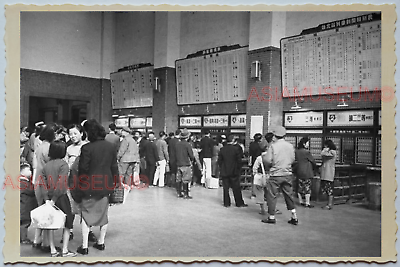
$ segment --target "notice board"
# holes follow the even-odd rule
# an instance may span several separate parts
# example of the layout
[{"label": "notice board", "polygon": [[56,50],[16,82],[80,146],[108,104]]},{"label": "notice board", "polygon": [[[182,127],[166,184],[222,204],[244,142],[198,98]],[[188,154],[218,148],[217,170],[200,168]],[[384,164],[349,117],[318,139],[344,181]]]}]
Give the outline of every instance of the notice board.
[{"label": "notice board", "polygon": [[381,13],[372,13],[364,15],[322,24],[315,28],[304,30],[301,35],[294,36],[281,39],[282,81],[284,97],[295,96],[295,88],[300,96],[301,94],[314,95],[345,93],[380,90],[381,86]]}]

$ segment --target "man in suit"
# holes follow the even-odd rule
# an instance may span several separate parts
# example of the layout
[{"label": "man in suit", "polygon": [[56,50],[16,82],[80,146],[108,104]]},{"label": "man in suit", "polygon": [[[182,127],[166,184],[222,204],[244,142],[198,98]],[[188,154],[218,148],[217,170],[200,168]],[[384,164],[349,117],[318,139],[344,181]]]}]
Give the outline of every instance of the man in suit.
[{"label": "man in suit", "polygon": [[147,142],[144,146],[144,155],[146,162],[146,175],[149,180],[149,185],[153,185],[155,171],[158,164],[159,158],[157,147],[155,144],[155,140],[156,140],[154,132],[149,132],[148,137],[149,140]]},{"label": "man in suit", "polygon": [[237,207],[247,207],[248,205],[244,203],[241,191],[240,184],[240,174],[242,162],[242,152],[240,147],[234,146],[235,140],[232,134],[227,137],[227,142],[225,146],[222,147],[219,153],[218,159],[218,163],[220,167],[220,175],[222,179],[223,185],[223,205],[226,207],[230,207],[231,203],[229,192],[229,188],[233,188],[232,189],[234,195],[235,203]]},{"label": "man in suit", "polygon": [[210,132],[207,128],[204,131],[204,136],[201,140],[200,143],[200,147],[201,151],[200,154],[200,158],[202,158],[203,162],[203,174],[201,180],[201,184],[204,185],[206,181],[206,179],[210,179],[212,176],[212,166],[211,162],[213,151],[213,147],[215,143],[210,137]]},{"label": "man in suit", "polygon": [[123,139],[119,148],[117,156],[119,171],[120,175],[124,176],[124,183],[132,187],[136,182],[138,178],[139,172],[139,149],[137,144],[133,137],[129,128],[124,126],[121,132]]},{"label": "man in suit", "polygon": [[115,133],[116,129],[116,125],[114,123],[110,123],[112,124],[109,124],[109,133],[106,135],[105,140],[113,144],[115,148],[116,152],[117,150],[117,153],[120,145],[120,137]]},{"label": "man in suit", "polygon": [[177,165],[176,164],[176,145],[179,141],[180,143],[180,134],[181,132],[178,128],[175,132],[175,137],[171,137],[171,138],[168,145],[168,152],[170,159],[169,165],[170,167],[170,178],[168,182],[167,180],[167,186],[172,187],[174,187],[176,182]]}]

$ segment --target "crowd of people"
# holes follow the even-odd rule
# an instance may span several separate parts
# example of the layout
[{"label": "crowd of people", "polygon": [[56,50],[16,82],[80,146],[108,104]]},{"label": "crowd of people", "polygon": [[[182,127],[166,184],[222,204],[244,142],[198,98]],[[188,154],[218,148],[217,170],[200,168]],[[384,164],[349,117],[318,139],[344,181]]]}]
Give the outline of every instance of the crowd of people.
[{"label": "crowd of people", "polygon": [[[48,252],[53,257],[74,257],[78,254],[87,255],[90,241],[97,250],[104,250],[108,221],[109,198],[117,184],[121,184],[130,190],[137,186],[154,187],[174,187],[178,198],[191,199],[190,188],[194,186],[207,186],[212,179],[220,179],[223,189],[223,207],[231,207],[231,201],[228,189],[232,189],[236,207],[248,207],[243,198],[240,182],[244,151],[244,145],[232,135],[221,135],[212,139],[209,131],[205,128],[202,139],[192,134],[186,129],[178,130],[167,135],[163,130],[157,136],[153,131],[145,135],[138,131],[133,131],[128,127],[117,128],[114,123],[109,124],[108,133],[96,120],[92,119],[65,127],[52,123],[46,125],[42,122],[35,123],[35,132],[26,127],[21,128],[21,178],[21,217],[20,244],[32,244],[33,248]],[[293,173],[297,179],[299,203],[306,208],[313,208],[310,202],[311,190],[311,181],[317,166],[309,150],[309,139],[305,137],[301,139],[296,150],[293,145],[284,140],[286,133],[285,127],[277,126],[263,138],[262,134],[256,134],[249,148],[249,163],[253,171],[252,197],[256,198],[261,208],[261,213],[269,216],[261,221],[265,223],[276,223],[275,214],[282,213],[276,209],[277,196],[281,192],[285,200],[287,208],[292,214],[289,224],[298,225],[293,193]],[[30,211],[43,204],[55,205],[67,215],[61,242],[62,248],[55,246],[53,230],[36,229],[33,242],[27,238],[27,231],[30,224]],[[333,204],[332,183],[335,171],[336,148],[331,140],[326,140],[324,149],[321,153],[323,161],[321,171],[322,189],[330,198],[324,209],[331,209]],[[76,253],[69,250],[67,242],[73,238],[73,224],[76,213],[81,217],[82,243]],[[51,186],[54,176],[63,181],[56,187]],[[98,238],[94,235],[92,229],[95,225],[100,227],[100,234]]]}]

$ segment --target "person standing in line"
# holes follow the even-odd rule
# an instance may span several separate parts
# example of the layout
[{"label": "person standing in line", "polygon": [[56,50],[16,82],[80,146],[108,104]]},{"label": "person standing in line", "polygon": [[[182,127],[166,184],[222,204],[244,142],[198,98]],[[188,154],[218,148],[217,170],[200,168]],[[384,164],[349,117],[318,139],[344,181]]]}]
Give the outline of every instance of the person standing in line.
[{"label": "person standing in line", "polygon": [[157,181],[160,188],[164,187],[165,173],[166,169],[166,165],[169,164],[169,161],[168,146],[165,140],[166,138],[166,133],[162,130],[159,134],[160,138],[154,142],[157,148],[159,159],[155,173],[153,184],[155,186],[157,186]]},{"label": "person standing in line", "polygon": [[112,124],[109,124],[109,133],[106,135],[105,140],[111,143],[115,146],[115,150],[118,151],[120,144],[120,139],[118,135],[117,135],[115,131],[116,131],[116,125],[114,123],[110,123]]},{"label": "person standing in line", "polygon": [[[254,141],[251,142],[249,146],[249,157],[248,166],[251,168],[253,168],[255,162],[257,157],[260,156],[263,151],[261,147],[261,143],[262,135],[261,133],[256,133],[253,137]],[[251,198],[255,198],[256,196],[255,191],[256,193],[256,185],[254,185],[254,175],[252,178],[251,184],[252,182],[251,193]]]},{"label": "person standing in line", "polygon": [[149,186],[152,186],[154,181],[154,176],[156,169],[158,165],[159,157],[156,145],[155,144],[155,140],[156,140],[154,132],[149,132],[148,137],[149,139],[147,143],[144,148],[145,150],[146,170],[146,175],[149,180]]},{"label": "person standing in line", "polygon": [[169,187],[175,187],[176,179],[177,168],[176,161],[176,145],[179,141],[180,143],[180,134],[181,132],[178,128],[175,132],[175,137],[171,138],[169,142],[168,149],[168,151],[170,159],[169,165],[170,167],[170,180],[168,184]]},{"label": "person standing in line", "polygon": [[240,186],[240,173],[242,165],[242,153],[241,148],[235,145],[235,140],[233,135],[228,135],[227,140],[227,144],[221,148],[218,158],[218,163],[220,167],[220,175],[222,179],[223,187],[223,205],[226,207],[230,207],[231,203],[229,192],[229,188],[232,188],[236,206],[239,207],[247,207],[248,205],[244,203]]},{"label": "person standing in line", "polygon": [[203,172],[201,180],[201,183],[204,187],[206,180],[212,177],[212,166],[211,162],[213,150],[214,142],[210,137],[210,132],[207,128],[204,131],[204,137],[201,139],[200,144],[200,150],[201,148],[200,157],[202,158],[203,164]]},{"label": "person standing in line", "polygon": [[89,142],[81,147],[81,152],[78,170],[79,182],[71,192],[72,196],[77,203],[81,203],[81,208],[82,244],[77,250],[78,254],[88,255],[88,237],[90,226],[100,226],[100,235],[98,240],[92,247],[102,251],[105,249],[105,240],[108,224],[108,218],[109,196],[113,192],[115,187],[120,185],[120,180],[117,161],[117,154],[112,144],[104,140],[106,134],[104,127],[95,120],[91,119],[86,122],[84,128],[87,129],[87,133]]},{"label": "person standing in line", "polygon": [[[193,151],[191,146],[188,141],[190,133],[186,128],[181,131],[180,137],[180,142],[176,142],[176,156],[177,172],[176,179],[177,183],[176,185],[177,193],[179,198],[183,197],[185,199],[193,199],[189,194],[189,185],[192,180],[192,168],[191,166],[194,159]],[[183,194],[181,193],[183,189]]]},{"label": "person standing in line", "polygon": [[321,152],[322,159],[321,174],[321,186],[324,193],[328,195],[328,204],[322,208],[327,210],[331,210],[333,206],[333,183],[335,175],[335,164],[337,156],[336,147],[332,140],[328,139],[329,140],[325,140],[323,149]]},{"label": "person standing in line", "polygon": [[270,176],[266,183],[266,195],[269,217],[262,220],[263,223],[276,224],[275,214],[276,210],[277,195],[280,188],[283,193],[287,208],[292,214],[291,220],[287,222],[294,225],[298,225],[298,220],[292,193],[293,195],[292,184],[292,165],[295,159],[295,153],[293,145],[283,139],[286,134],[286,129],[281,126],[277,126],[271,131],[274,135],[273,142],[265,155],[263,155],[263,164],[269,168]]},{"label": "person standing in line", "polygon": [[219,152],[222,147],[222,140],[221,136],[218,136],[213,147],[212,165],[212,176],[216,178],[219,178],[219,171],[218,160],[218,156]]},{"label": "person standing in line", "polygon": [[202,173],[202,166],[200,162],[199,154],[198,149],[199,149],[199,145],[197,141],[196,140],[196,136],[192,135],[191,135],[189,139],[189,144],[191,145],[193,153],[195,159],[192,166],[192,172],[193,176],[192,180],[191,185],[195,186],[201,183],[200,182],[200,181]]},{"label": "person standing in line", "polygon": [[139,160],[140,162],[139,154],[139,150],[138,146],[136,142],[131,134],[131,130],[126,126],[123,126],[121,132],[123,139],[118,150],[117,157],[118,166],[120,175],[124,177],[124,183],[132,189],[138,178],[139,172]]},{"label": "person standing in line", "polygon": [[[309,137],[304,137],[299,141],[297,150],[295,152],[295,161],[294,168],[296,177],[298,181],[298,191],[299,189],[298,195],[299,201],[301,205],[307,208],[313,208],[314,206],[310,204],[311,190],[312,183],[311,179],[313,178],[314,174],[314,170],[316,167],[316,163],[313,157],[308,149],[309,147]],[[305,199],[305,204],[303,201],[303,196]]]}]

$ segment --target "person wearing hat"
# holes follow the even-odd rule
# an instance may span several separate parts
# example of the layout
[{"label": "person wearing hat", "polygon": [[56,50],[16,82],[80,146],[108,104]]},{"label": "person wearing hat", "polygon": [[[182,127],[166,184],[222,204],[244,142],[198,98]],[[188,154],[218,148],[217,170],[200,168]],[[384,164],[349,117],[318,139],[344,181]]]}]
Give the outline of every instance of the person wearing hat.
[{"label": "person wearing hat", "polygon": [[[189,194],[189,184],[192,179],[192,162],[195,160],[192,148],[188,141],[190,133],[186,128],[181,131],[180,136],[180,141],[176,143],[176,163],[177,167],[176,182],[176,186],[178,197],[182,197],[185,199],[193,199]],[[181,193],[183,188],[183,194]]]},{"label": "person wearing hat", "polygon": [[121,131],[123,138],[118,151],[117,158],[119,171],[120,175],[124,177],[124,183],[132,187],[134,184],[132,179],[139,175],[139,160],[140,162],[139,154],[139,150],[138,146],[136,142],[131,134],[131,130],[126,126],[124,126]]},{"label": "person wearing hat", "polygon": [[229,192],[229,188],[232,188],[236,206],[239,207],[247,207],[248,205],[244,203],[241,191],[240,184],[240,174],[242,162],[242,153],[241,148],[235,145],[235,139],[233,135],[228,135],[227,144],[221,148],[218,157],[218,164],[220,167],[220,175],[222,179],[223,187],[223,205],[226,207],[230,207],[231,203]]},{"label": "person wearing hat", "polygon": [[280,188],[283,193],[287,208],[292,214],[291,220],[287,222],[297,226],[298,220],[292,193],[292,165],[295,160],[295,153],[293,145],[286,141],[285,141],[284,137],[286,134],[286,130],[283,126],[278,126],[273,128],[272,132],[274,136],[272,141],[273,142],[265,155],[263,155],[263,163],[269,170],[270,177],[266,183],[266,195],[269,217],[261,221],[264,223],[276,224],[275,214],[276,210],[277,195]]}]

